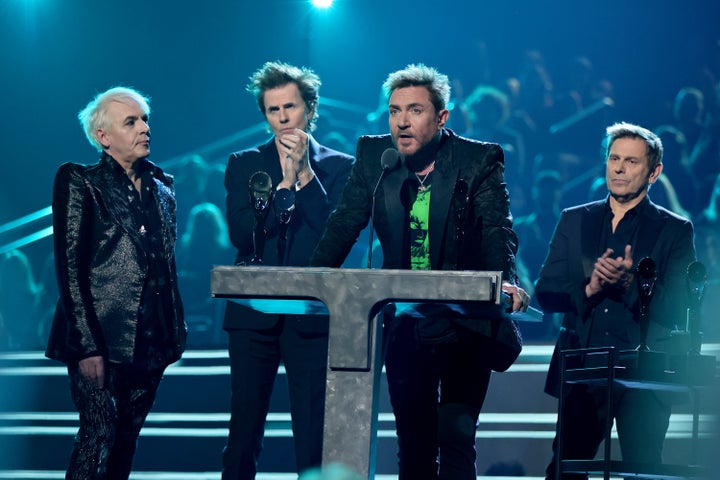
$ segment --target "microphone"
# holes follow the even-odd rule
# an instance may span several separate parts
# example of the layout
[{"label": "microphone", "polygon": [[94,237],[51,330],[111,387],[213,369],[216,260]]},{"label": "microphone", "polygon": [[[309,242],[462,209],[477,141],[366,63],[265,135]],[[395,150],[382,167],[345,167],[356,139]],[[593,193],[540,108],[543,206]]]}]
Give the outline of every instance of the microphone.
[{"label": "microphone", "polygon": [[644,257],[638,264],[637,268],[639,289],[641,298],[641,300],[644,300],[648,305],[654,292],[655,282],[657,278],[656,265],[653,259],[649,257]]},{"label": "microphone", "polygon": [[647,337],[649,325],[649,312],[648,307],[653,295],[654,291],[655,282],[657,278],[657,274],[655,261],[649,257],[645,257],[637,264],[637,279],[641,306],[640,309],[640,318],[641,342],[637,349],[639,351],[649,351],[647,344]]},{"label": "microphone", "polygon": [[251,176],[249,182],[249,200],[255,212],[255,216],[253,230],[253,255],[249,264],[263,264],[262,260],[264,249],[266,236],[265,221],[269,209],[268,207],[272,198],[272,181],[268,173],[261,171],[257,171]]},{"label": "microphone", "polygon": [[687,323],[686,328],[690,335],[690,354],[699,354],[701,349],[700,322],[700,306],[702,301],[707,280],[707,272],[705,267],[700,261],[694,261],[687,268],[687,283],[689,298],[689,306],[687,310]]},{"label": "microphone", "polygon": [[401,160],[401,156],[397,150],[393,148],[388,148],[381,154],[381,161],[382,171],[374,188],[372,194],[372,199],[370,225],[368,249],[367,268],[372,269],[372,254],[374,239],[374,220],[376,196],[377,191],[382,181],[387,173],[395,168]]},{"label": "microphone", "polygon": [[272,182],[269,174],[263,171],[258,171],[251,176],[249,181],[250,201],[255,211],[265,213],[272,196]]},{"label": "microphone", "polygon": [[277,189],[274,195],[274,205],[275,215],[279,223],[287,225],[290,221],[295,207],[294,203],[295,201],[295,195],[293,191],[287,188]]},{"label": "microphone", "polygon": [[285,256],[287,240],[287,231],[295,206],[295,195],[293,191],[287,188],[281,188],[275,192],[273,201],[276,219],[279,225],[278,232],[278,241],[277,245],[278,257],[278,261],[281,266],[285,264]]}]

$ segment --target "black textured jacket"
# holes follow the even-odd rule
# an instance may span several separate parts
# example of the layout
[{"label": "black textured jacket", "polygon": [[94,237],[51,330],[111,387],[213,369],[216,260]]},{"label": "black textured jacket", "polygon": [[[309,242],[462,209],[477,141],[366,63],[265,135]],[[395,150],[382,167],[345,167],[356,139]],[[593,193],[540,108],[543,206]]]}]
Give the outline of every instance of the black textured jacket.
[{"label": "black textured jacket", "polygon": [[[515,257],[517,250],[518,239],[512,228],[512,218],[509,206],[509,197],[504,180],[504,154],[499,145],[459,137],[448,129],[443,129],[440,147],[436,155],[429,215],[430,259],[432,270],[471,270],[502,271],[504,280],[516,281]],[[360,137],[358,144],[355,165],[335,211],[331,214],[323,236],[311,259],[311,266],[339,267],[349,252],[359,233],[368,223],[371,216],[373,191],[382,173],[381,157],[385,149],[394,147],[390,135]],[[376,193],[374,226],[383,251],[383,269],[410,269],[409,249],[406,234],[407,216],[410,203],[406,195],[408,181],[415,178],[403,163],[386,173]],[[486,333],[489,323],[461,316],[454,321],[472,330]]]},{"label": "black textured jacket", "polygon": [[[70,363],[95,355],[102,355],[110,361],[125,364],[133,363],[138,322],[149,266],[140,236],[141,230],[130,210],[132,198],[114,160],[106,155],[96,164],[87,166],[73,163],[63,164],[56,174],[53,193],[54,254],[60,297],[55,314],[46,352],[47,357]],[[185,349],[187,333],[177,283],[174,249],[176,237],[176,206],[172,176],[166,174],[157,166],[149,164],[156,185],[155,198],[162,226],[163,252],[170,276],[171,314],[168,320],[172,342],[168,364],[176,361]]]}]

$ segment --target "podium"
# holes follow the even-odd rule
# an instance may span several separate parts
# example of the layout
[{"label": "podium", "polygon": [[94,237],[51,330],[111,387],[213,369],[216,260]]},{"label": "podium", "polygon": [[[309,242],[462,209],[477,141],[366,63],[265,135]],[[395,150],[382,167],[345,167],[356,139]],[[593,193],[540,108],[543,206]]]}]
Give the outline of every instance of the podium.
[{"label": "podium", "polygon": [[501,303],[502,272],[347,269],[255,266],[215,266],[211,273],[211,292],[213,297],[230,299],[267,313],[327,313],[329,317],[329,337],[322,464],[341,463],[369,479],[374,478],[379,386],[381,367],[382,326],[376,316],[386,304],[396,301],[399,305],[417,303]]}]

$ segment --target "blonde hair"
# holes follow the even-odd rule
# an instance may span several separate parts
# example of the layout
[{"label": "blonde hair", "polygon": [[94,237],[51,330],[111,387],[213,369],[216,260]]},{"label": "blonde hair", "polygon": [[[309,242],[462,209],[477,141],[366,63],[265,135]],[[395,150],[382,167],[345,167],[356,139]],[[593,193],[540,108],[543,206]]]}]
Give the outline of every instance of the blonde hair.
[{"label": "blonde hair", "polygon": [[78,117],[84,132],[91,145],[95,147],[98,151],[102,151],[103,147],[97,139],[96,135],[97,129],[104,129],[109,127],[109,121],[107,113],[107,107],[109,103],[114,101],[127,104],[131,102],[138,104],[146,115],[150,115],[149,99],[134,89],[127,87],[118,86],[110,89],[95,96],[93,100],[89,102],[85,108],[79,112]]}]

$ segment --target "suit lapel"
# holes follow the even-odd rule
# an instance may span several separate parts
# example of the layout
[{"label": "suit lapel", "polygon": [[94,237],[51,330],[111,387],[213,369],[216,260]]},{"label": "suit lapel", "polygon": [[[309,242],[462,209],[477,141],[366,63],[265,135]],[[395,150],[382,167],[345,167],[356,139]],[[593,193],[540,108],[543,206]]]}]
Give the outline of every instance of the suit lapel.
[{"label": "suit lapel", "polygon": [[402,202],[402,198],[403,194],[402,189],[408,177],[408,170],[403,164],[400,167],[388,172],[382,182],[381,186],[383,193],[384,209],[387,217],[388,225],[394,226],[388,230],[394,235],[399,236],[399,242],[392,242],[393,245],[401,245],[407,221],[405,213],[407,208],[397,208]]},{"label": "suit lapel", "polygon": [[430,260],[433,269],[441,269],[441,263],[443,246],[446,242],[447,224],[450,217],[450,208],[460,168],[452,160],[452,138],[449,138],[436,156],[436,169],[433,175],[431,191],[429,220],[430,250]]},{"label": "suit lapel", "polygon": [[658,212],[653,203],[650,203],[642,209],[640,219],[632,248],[633,254],[633,261],[636,263],[646,256],[652,256],[654,249],[665,223],[658,215]]},{"label": "suit lapel", "polygon": [[580,228],[581,242],[582,267],[586,278],[589,278],[593,271],[595,262],[598,256],[599,242],[602,236],[603,220],[605,209],[605,202],[591,204],[587,208],[587,214],[582,216]]},{"label": "suit lapel", "polygon": [[116,223],[127,232],[127,233],[136,243],[141,244],[140,234],[139,231],[140,227],[135,220],[135,216],[129,214],[131,206],[131,202],[135,202],[136,198],[130,190],[118,185],[118,181],[112,164],[115,160],[109,158],[104,158],[97,172],[98,176],[95,184],[97,193],[105,207]]}]

